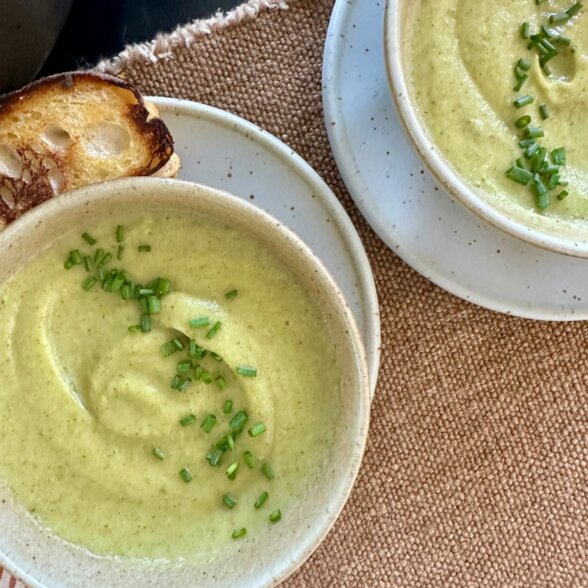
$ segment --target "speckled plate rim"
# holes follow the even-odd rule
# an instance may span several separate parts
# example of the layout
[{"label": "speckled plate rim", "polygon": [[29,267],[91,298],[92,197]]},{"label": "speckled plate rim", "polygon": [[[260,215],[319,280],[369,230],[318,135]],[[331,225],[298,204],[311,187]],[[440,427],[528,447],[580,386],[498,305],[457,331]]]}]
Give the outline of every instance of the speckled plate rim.
[{"label": "speckled plate rim", "polygon": [[[182,99],[150,96],[146,98],[157,106],[163,119],[178,115],[206,120],[224,127],[228,130],[249,136],[252,140],[253,150],[256,143],[269,151],[291,169],[305,182],[310,186],[317,199],[324,204],[331,220],[330,225],[335,228],[349,247],[354,269],[359,279],[358,288],[361,298],[360,303],[364,313],[364,321],[359,326],[367,353],[372,396],[375,392],[380,362],[381,342],[381,328],[378,298],[371,266],[362,242],[356,229],[339,200],[318,173],[300,156],[278,138],[251,122],[229,112],[204,104]],[[281,220],[280,209],[276,203],[275,209],[267,207],[266,212]],[[300,237],[295,228],[285,219],[284,223]],[[312,242],[302,237],[305,244],[314,250]],[[336,283],[338,278],[331,271]],[[183,179],[181,169],[178,178]]]},{"label": "speckled plate rim", "polygon": [[[324,52],[323,69],[323,101],[327,132],[331,148],[340,173],[351,196],[368,223],[385,243],[407,264],[433,283],[450,293],[472,303],[497,312],[529,319],[553,321],[574,321],[588,318],[587,312],[581,309],[569,308],[564,309],[546,308],[542,306],[524,306],[520,304],[516,306],[502,299],[498,299],[478,289],[464,286],[453,278],[452,273],[429,263],[424,257],[398,240],[396,232],[386,221],[373,201],[373,196],[366,195],[366,188],[363,184],[362,173],[354,157],[354,151],[350,146],[353,142],[348,133],[348,126],[342,110],[341,95],[341,78],[343,45],[346,41],[345,35],[350,29],[355,11],[361,11],[364,2],[360,0],[336,0],[329,24]],[[382,18],[381,25],[381,33],[382,50],[384,43],[384,22]],[[383,14],[385,5],[383,0],[378,5]],[[526,247],[533,250],[533,246],[520,241]],[[564,258],[580,260],[579,258],[565,255]],[[551,253],[557,256],[562,254]]]}]

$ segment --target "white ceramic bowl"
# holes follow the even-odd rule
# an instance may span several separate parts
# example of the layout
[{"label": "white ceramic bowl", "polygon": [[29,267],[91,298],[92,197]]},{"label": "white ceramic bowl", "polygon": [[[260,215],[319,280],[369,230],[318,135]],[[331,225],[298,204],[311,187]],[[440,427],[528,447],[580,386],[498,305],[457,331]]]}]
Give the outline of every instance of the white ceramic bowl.
[{"label": "white ceramic bowl", "polygon": [[30,585],[48,587],[104,585],[113,587],[142,586],[271,586],[284,579],[311,555],[337,518],[351,490],[361,462],[367,435],[370,403],[370,389],[364,348],[357,327],[340,291],[315,255],[294,234],[275,219],[244,201],[210,188],[179,181],[148,178],[132,178],[83,188],[49,201],[26,214],[0,234],[0,283],[4,281],[20,267],[51,244],[57,237],[88,222],[124,216],[138,211],[166,211],[196,214],[202,211],[265,243],[284,261],[313,296],[331,328],[331,333],[337,346],[342,373],[340,401],[341,410],[334,441],[319,480],[304,498],[293,505],[279,525],[272,526],[271,532],[234,542],[213,561],[205,564],[177,561],[172,564],[158,561],[147,562],[122,558],[101,558],[43,532],[11,500],[6,490],[0,490],[0,563]]},{"label": "white ceramic bowl", "polygon": [[532,210],[527,210],[515,204],[501,209],[492,205],[457,173],[432,140],[419,114],[411,93],[407,56],[410,31],[411,11],[415,9],[416,3],[412,0],[387,0],[385,20],[385,54],[387,71],[393,98],[408,136],[420,158],[444,188],[461,203],[485,221],[511,235],[534,245],[554,251],[580,257],[588,257],[588,222],[581,220],[576,222],[542,215]]}]

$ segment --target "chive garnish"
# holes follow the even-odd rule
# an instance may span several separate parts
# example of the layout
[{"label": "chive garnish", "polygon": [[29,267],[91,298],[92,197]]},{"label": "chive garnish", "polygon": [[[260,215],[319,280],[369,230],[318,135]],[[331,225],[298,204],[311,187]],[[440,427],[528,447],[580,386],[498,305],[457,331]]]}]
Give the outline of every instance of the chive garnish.
[{"label": "chive garnish", "polygon": [[582,3],[578,2],[576,2],[573,6],[566,10],[566,12],[570,18],[571,18],[577,14],[582,8],[583,7]]},{"label": "chive garnish", "polygon": [[535,174],[533,178],[533,189],[535,193],[536,197],[536,204],[538,208],[542,210],[546,208],[549,204],[549,195],[546,187],[541,178],[538,174]]},{"label": "chive garnish", "polygon": [[547,104],[543,104],[539,106],[539,110],[542,118],[544,120],[548,119],[550,116],[549,110]]},{"label": "chive garnish", "polygon": [[213,326],[207,333],[206,336],[208,339],[212,339],[220,329],[222,325],[221,321],[217,321]]},{"label": "chive garnish", "polygon": [[238,294],[238,290],[236,289],[234,289],[226,293],[225,294],[225,298],[227,299],[231,299],[235,298]]},{"label": "chive garnish", "polygon": [[232,536],[233,539],[239,539],[247,535],[247,529],[245,528],[241,528],[241,529],[233,531]]},{"label": "chive garnish", "polygon": [[177,337],[173,339],[172,342],[176,349],[180,351],[184,349],[184,345],[181,339]]},{"label": "chive garnish", "polygon": [[189,359],[187,360],[183,360],[177,363],[176,370],[178,374],[182,374],[189,373],[193,370],[193,366],[191,361]]},{"label": "chive garnish", "polygon": [[281,510],[278,509],[269,514],[269,518],[270,522],[275,523],[281,520],[282,516]]},{"label": "chive garnish", "polygon": [[195,422],[197,417],[193,414],[189,414],[180,419],[180,423],[182,427],[186,427]]},{"label": "chive garnish", "polygon": [[192,357],[199,358],[199,359],[203,358],[206,354],[206,350],[202,347],[197,344],[195,340],[190,340],[188,354]]},{"label": "chive garnish", "polygon": [[191,378],[187,377],[183,377],[185,378],[181,378],[181,381],[179,386],[178,391],[183,392],[189,387],[192,382]]},{"label": "chive garnish", "polygon": [[515,99],[513,103],[516,108],[520,108],[530,104],[534,101],[534,98],[529,95],[525,95]]},{"label": "chive garnish", "polygon": [[97,284],[97,280],[95,276],[90,276],[83,282],[82,287],[85,291],[90,291]]},{"label": "chive garnish", "polygon": [[226,414],[230,414],[232,411],[233,405],[233,401],[231,400],[226,400],[223,406],[223,413]]},{"label": "chive garnish", "polygon": [[163,451],[159,448],[153,448],[152,453],[157,459],[162,460],[165,458],[165,455]]},{"label": "chive garnish", "polygon": [[117,255],[117,260],[122,260],[123,255],[125,247],[125,246],[126,245],[122,244],[118,246]]},{"label": "chive garnish", "polygon": [[530,36],[530,26],[528,22],[524,22],[521,27],[521,35],[523,39],[528,39]]},{"label": "chive garnish", "polygon": [[131,325],[128,327],[128,331],[131,332],[137,332],[141,330],[141,325],[137,324],[135,325]]},{"label": "chive garnish", "polygon": [[65,260],[64,264],[64,268],[67,270],[69,270],[73,267],[74,263],[70,256]]},{"label": "chive garnish", "polygon": [[141,328],[142,332],[150,332],[151,330],[151,319],[149,314],[142,314],[141,317]]},{"label": "chive garnish", "polygon": [[124,238],[124,227],[120,225],[118,225],[116,229],[116,239],[117,243],[122,243],[122,242]]},{"label": "chive garnish", "polygon": [[561,201],[565,199],[568,195],[568,191],[564,190],[563,190],[556,197],[558,201]]},{"label": "chive garnish", "polygon": [[237,502],[235,498],[228,494],[224,494],[222,499],[224,504],[229,508],[231,509],[235,506]]},{"label": "chive garnish", "polygon": [[82,235],[82,239],[87,242],[90,246],[92,246],[96,243],[96,239],[92,237],[89,233],[85,232]]},{"label": "chive garnish", "polygon": [[201,427],[207,434],[211,432],[213,428],[217,421],[216,417],[214,414],[210,413],[205,418],[201,424]]},{"label": "chive garnish", "polygon": [[544,137],[544,129],[540,127],[526,127],[525,130],[525,136],[530,139],[533,139],[540,138]]},{"label": "chive garnish", "polygon": [[551,158],[554,165],[562,166],[566,164],[566,151],[564,147],[556,148],[556,149],[552,150],[551,154]]},{"label": "chive garnish", "polygon": [[121,291],[121,298],[124,300],[128,300],[132,299],[133,295],[133,289],[131,285],[127,284],[126,284],[122,286]]},{"label": "chive garnish", "polygon": [[228,447],[232,452],[235,449],[234,438],[232,434],[228,434],[230,435],[227,435],[227,443]]},{"label": "chive garnish", "polygon": [[524,74],[519,77],[519,78],[516,84],[513,89],[513,90],[517,92],[521,90],[524,84],[527,80],[528,78],[528,74]]},{"label": "chive garnish", "polygon": [[138,246],[138,251],[141,252],[150,252],[151,250],[151,246],[147,244],[142,244]]},{"label": "chive garnish", "polygon": [[229,424],[230,428],[236,433],[240,432],[244,427],[248,419],[247,413],[243,410],[239,410],[232,418]]},{"label": "chive garnish", "polygon": [[124,275],[120,272],[117,272],[112,281],[110,286],[110,290],[113,292],[119,291],[122,287],[125,281]]},{"label": "chive garnish", "polygon": [[239,466],[239,462],[237,461],[233,461],[228,467],[226,471],[226,474],[229,480],[234,480],[236,477],[237,471]]},{"label": "chive garnish", "polygon": [[250,469],[254,469],[257,465],[258,461],[257,459],[251,451],[247,450],[243,452],[243,457],[246,464]]},{"label": "chive garnish", "polygon": [[70,257],[74,264],[75,265],[79,265],[83,263],[83,259],[81,253],[77,249],[70,252]]},{"label": "chive garnish", "polygon": [[210,352],[210,357],[219,363],[223,361],[222,357],[220,355],[213,351]]},{"label": "chive garnish", "polygon": [[209,325],[209,318],[207,317],[198,317],[200,318],[195,318],[190,320],[189,322],[189,326],[193,328],[198,328]]},{"label": "chive garnish", "polygon": [[91,260],[90,256],[86,256],[83,258],[84,264],[84,266],[87,272],[90,272],[91,270]]},{"label": "chive garnish", "polygon": [[549,20],[550,23],[555,24],[561,24],[566,22],[570,19],[570,15],[566,12],[562,12],[550,15]]},{"label": "chive garnish", "polygon": [[518,128],[524,128],[530,124],[531,120],[531,116],[527,115],[524,115],[516,120],[514,125]]},{"label": "chive garnish", "polygon": [[518,167],[514,166],[507,170],[505,175],[510,179],[518,183],[527,186],[533,177],[533,174],[525,169]]},{"label": "chive garnish", "polygon": [[249,436],[253,438],[258,436],[265,432],[267,430],[265,424],[261,422],[259,422],[249,429],[248,432]]},{"label": "chive garnish", "polygon": [[257,375],[257,370],[255,367],[244,365],[239,365],[236,369],[236,373],[243,376],[248,377],[256,377]]},{"label": "chive garnish", "polygon": [[148,309],[148,313],[151,314],[155,314],[159,313],[161,308],[159,298],[156,296],[152,295],[147,297]]},{"label": "chive garnish", "polygon": [[193,478],[191,473],[190,472],[187,468],[183,468],[179,473],[180,476],[185,483],[187,483],[191,482]]},{"label": "chive garnish", "polygon": [[221,457],[222,459],[223,451],[219,448],[215,448],[206,456],[206,460],[208,461],[211,466],[216,466],[220,465]]},{"label": "chive garnish", "polygon": [[177,375],[175,375],[171,383],[172,390],[173,389],[179,389],[182,379],[181,376]]},{"label": "chive garnish", "polygon": [[218,376],[215,380],[216,383],[220,391],[227,389],[227,384],[225,380],[222,376]]},{"label": "chive garnish", "polygon": [[112,257],[112,254],[108,252],[104,254],[99,264],[101,266],[103,266],[107,264],[111,261]]},{"label": "chive garnish", "polygon": [[264,463],[262,467],[262,471],[265,476],[268,480],[272,480],[275,478],[275,474],[272,467],[267,463]]},{"label": "chive garnish", "polygon": [[265,502],[266,502],[269,496],[269,494],[265,491],[261,493],[257,499],[254,504],[254,508],[257,509],[261,508]]}]

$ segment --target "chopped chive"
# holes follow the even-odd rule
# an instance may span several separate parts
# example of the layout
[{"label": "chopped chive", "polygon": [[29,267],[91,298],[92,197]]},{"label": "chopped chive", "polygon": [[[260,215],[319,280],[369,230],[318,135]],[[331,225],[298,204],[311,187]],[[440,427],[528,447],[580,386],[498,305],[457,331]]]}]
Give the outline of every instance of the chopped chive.
[{"label": "chopped chive", "polygon": [[545,209],[549,204],[549,195],[547,189],[545,185],[538,174],[535,174],[533,178],[533,188],[536,198],[536,203],[537,207],[541,210]]},{"label": "chopped chive", "polygon": [[173,339],[172,342],[176,349],[180,351],[184,349],[185,347],[181,339],[177,337]]},{"label": "chopped chive", "polygon": [[256,377],[257,375],[257,370],[255,367],[244,365],[239,365],[236,369],[236,373],[243,376],[248,377]]},{"label": "chopped chive", "polygon": [[174,389],[179,390],[179,387],[182,381],[182,380],[181,376],[177,375],[175,375],[171,383],[171,388]]},{"label": "chopped chive", "polygon": [[548,56],[554,56],[558,54],[558,52],[555,46],[547,39],[544,38],[539,41],[541,47],[543,47],[546,51]]},{"label": "chopped chive", "polygon": [[132,286],[128,285],[130,284],[126,284],[122,286],[121,291],[121,297],[123,300],[127,300],[132,299],[133,291]]},{"label": "chopped chive", "polygon": [[536,143],[535,139],[524,139],[520,141],[519,141],[518,145],[523,149],[525,149],[535,144]]},{"label": "chopped chive", "polygon": [[141,317],[141,328],[142,332],[150,332],[151,330],[151,319],[149,314],[142,314]]},{"label": "chopped chive", "polygon": [[241,528],[241,529],[233,531],[232,536],[233,539],[239,539],[247,535],[247,529],[245,528]]},{"label": "chopped chive", "polygon": [[131,325],[128,327],[128,331],[131,332],[137,332],[141,330],[141,325],[135,324],[137,325]]},{"label": "chopped chive", "polygon": [[125,246],[126,245],[122,244],[118,246],[117,255],[117,260],[122,260],[123,255],[125,247]]},{"label": "chopped chive", "polygon": [[520,108],[530,104],[534,101],[534,98],[529,95],[525,95],[515,99],[513,103],[516,108]]},{"label": "chopped chive", "polygon": [[222,499],[224,504],[229,508],[231,509],[235,506],[237,502],[235,498],[228,494],[224,494]]},{"label": "chopped chive", "polygon": [[107,264],[111,261],[112,257],[112,254],[108,252],[109,253],[105,253],[105,254],[102,258],[99,265],[102,266],[106,265]]},{"label": "chopped chive", "polygon": [[265,491],[261,493],[257,499],[254,504],[254,508],[257,509],[261,508],[265,502],[266,502],[269,496],[269,494]]},{"label": "chopped chive", "polygon": [[559,24],[567,22],[571,17],[570,16],[567,12],[562,12],[550,15],[549,20],[550,23],[555,24]]},{"label": "chopped chive", "polygon": [[269,518],[270,522],[275,523],[281,520],[282,519],[282,515],[281,510],[278,509],[269,514]]},{"label": "chopped chive", "polygon": [[551,151],[551,158],[554,165],[562,166],[566,164],[566,151],[564,147],[555,149]]},{"label": "chopped chive", "polygon": [[520,167],[511,167],[506,173],[506,177],[518,184],[525,186],[533,179],[533,174],[529,171]]},{"label": "chopped chive", "polygon": [[105,254],[104,250],[100,248],[99,248],[95,250],[94,259],[94,265],[98,267],[100,266]]},{"label": "chopped chive", "polygon": [[147,244],[142,244],[138,246],[138,251],[141,252],[150,252],[151,250],[151,246]]},{"label": "chopped chive", "polygon": [[86,256],[83,258],[84,264],[84,266],[87,272],[90,272],[91,270],[91,260],[90,256]]},{"label": "chopped chive", "polygon": [[149,288],[139,287],[138,292],[139,297],[142,298],[146,298],[149,296],[153,296],[155,295],[155,291],[153,288]]},{"label": "chopped chive", "polygon": [[230,435],[227,435],[227,443],[228,447],[232,452],[235,449],[234,438],[232,434],[228,434]]},{"label": "chopped chive", "polygon": [[118,225],[116,229],[116,241],[121,244],[124,238],[124,227],[120,225]]},{"label": "chopped chive", "polygon": [[222,391],[226,389],[227,388],[227,384],[225,380],[222,376],[218,376],[215,380],[216,383],[220,391],[221,390]]},{"label": "chopped chive", "polygon": [[85,232],[82,235],[82,239],[87,242],[90,246],[92,246],[96,243],[96,239],[92,237],[89,233]]},{"label": "chopped chive", "polygon": [[558,201],[562,201],[563,200],[568,196],[569,192],[565,190],[563,190],[556,197]]},{"label": "chopped chive", "polygon": [[154,295],[147,297],[148,309],[148,313],[151,314],[155,314],[159,313],[161,309],[160,302],[158,297]]},{"label": "chopped chive", "polygon": [[240,432],[244,427],[248,419],[247,413],[243,410],[239,410],[232,418],[229,424],[230,428],[236,433]]},{"label": "chopped chive", "polygon": [[204,372],[204,367],[203,369],[200,365],[196,365],[194,369],[194,371],[193,375],[195,380],[200,380],[202,375]]},{"label": "chopped chive", "polygon": [[90,291],[97,284],[97,280],[94,276],[90,276],[83,282],[82,287],[85,291]]},{"label": "chopped chive", "polygon": [[527,80],[528,78],[528,74],[524,74],[519,77],[519,78],[516,84],[513,89],[516,92],[520,91]]},{"label": "chopped chive", "polygon": [[542,25],[541,28],[542,33],[546,38],[551,39],[555,36],[555,35],[554,31],[545,25]]},{"label": "chopped chive", "polygon": [[69,270],[73,267],[74,263],[70,256],[65,260],[64,264],[64,268],[67,270]]},{"label": "chopped chive", "polygon": [[195,340],[190,340],[188,354],[192,357],[199,358],[203,358],[206,354],[206,350],[202,347],[197,344]]},{"label": "chopped chive", "polygon": [[182,374],[189,373],[193,370],[193,366],[191,360],[187,359],[188,360],[183,360],[177,363],[176,370],[178,374]]},{"label": "chopped chive", "polygon": [[525,162],[523,158],[517,158],[517,159],[515,162],[517,167],[524,169],[526,169]]},{"label": "chopped chive", "polygon": [[573,6],[566,10],[566,12],[570,18],[571,18],[577,14],[582,8],[583,7],[582,3],[578,2],[576,2]]},{"label": "chopped chive", "polygon": [[524,58],[521,58],[517,63],[517,67],[524,71],[529,71],[531,67],[531,63],[528,59]]},{"label": "chopped chive", "polygon": [[195,422],[197,417],[193,414],[189,414],[185,416],[180,420],[180,423],[182,427],[186,427]]},{"label": "chopped chive", "polygon": [[528,147],[525,151],[524,155],[529,159],[530,158],[538,152],[540,148],[538,144],[534,143]]},{"label": "chopped chive", "polygon": [[539,106],[539,110],[542,118],[544,120],[548,119],[550,116],[549,110],[547,104],[543,104]]},{"label": "chopped chive", "polygon": [[226,476],[227,474],[228,479],[233,480],[236,478],[237,471],[239,466],[239,462],[237,461],[233,461],[228,467],[226,471]]},{"label": "chopped chive", "polygon": [[172,284],[170,280],[166,278],[158,278],[156,288],[156,293],[161,296],[168,295],[171,290]]},{"label": "chopped chive", "polygon": [[559,182],[560,177],[559,173],[553,173],[553,174],[549,176],[548,180],[546,185],[548,190],[554,190],[557,186]]},{"label": "chopped chive", "polygon": [[78,251],[77,249],[70,252],[70,257],[75,265],[79,265],[83,263],[83,258],[79,250]]},{"label": "chopped chive", "polygon": [[192,382],[191,378],[187,377],[185,377],[181,379],[180,387],[179,385],[178,391],[183,392],[190,386]]},{"label": "chopped chive", "polygon": [[205,418],[201,424],[201,427],[207,434],[211,432],[213,428],[217,421],[216,417],[214,414],[210,413]]},{"label": "chopped chive", "polygon": [[125,281],[125,278],[122,272],[117,272],[117,273],[113,279],[111,285],[111,291],[115,292],[119,291],[122,287]]},{"label": "chopped chive", "polygon": [[272,467],[267,463],[264,463],[262,467],[262,471],[265,476],[268,480],[272,480],[275,478],[275,474]]},{"label": "chopped chive", "polygon": [[191,473],[190,472],[187,468],[183,468],[179,473],[180,476],[185,483],[187,483],[191,482],[193,478]]},{"label": "chopped chive", "polygon": [[235,298],[238,294],[238,290],[236,289],[234,289],[226,293],[225,294],[225,298],[227,299],[231,299]]},{"label": "chopped chive", "polygon": [[211,384],[213,380],[211,376],[208,371],[204,370],[203,369],[200,376],[200,380],[206,384]]},{"label": "chopped chive", "polygon": [[153,448],[152,453],[157,459],[162,460],[165,458],[165,454],[164,453],[161,449],[157,448]]},{"label": "chopped chive", "polygon": [[220,465],[221,457],[222,459],[223,451],[219,448],[215,448],[206,456],[206,460],[208,461],[211,466],[216,466]]},{"label": "chopped chive", "polygon": [[530,139],[533,139],[540,138],[544,137],[544,129],[540,127],[526,127],[525,130],[525,136]]},{"label": "chopped chive", "polygon": [[521,37],[524,39],[528,39],[530,36],[530,26],[528,22],[524,22],[521,27]]},{"label": "chopped chive", "polygon": [[563,35],[558,35],[552,38],[555,43],[562,44],[567,46],[571,45],[571,41],[572,42],[570,38]]},{"label": "chopped chive", "polygon": [[531,120],[531,116],[527,115],[524,115],[516,120],[514,125],[518,128],[524,128],[530,124]]},{"label": "chopped chive", "polygon": [[249,436],[253,438],[258,436],[265,432],[267,430],[265,424],[261,422],[259,422],[249,429],[248,432]]},{"label": "chopped chive", "polygon": [[178,351],[178,350],[173,340],[165,343],[166,344],[161,345],[160,349],[164,357],[167,357]]},{"label": "chopped chive", "polygon": [[559,172],[559,166],[555,165],[549,165],[545,162],[542,167],[538,171],[543,175],[551,175],[555,174]]},{"label": "chopped chive", "polygon": [[231,400],[226,400],[223,406],[223,413],[226,414],[230,414],[232,411],[233,405],[233,401]]},{"label": "chopped chive", "polygon": [[210,357],[219,363],[223,361],[222,357],[218,354],[215,352],[211,351],[210,353]]},{"label": "chopped chive", "polygon": [[207,317],[198,317],[200,318],[195,318],[190,320],[189,322],[189,326],[193,328],[198,328],[209,325],[209,318]]},{"label": "chopped chive", "polygon": [[251,451],[247,450],[243,452],[243,457],[246,464],[250,469],[254,469],[257,465],[258,461],[257,459]]},{"label": "chopped chive", "polygon": [[220,329],[222,325],[221,321],[217,321],[213,326],[207,333],[206,336],[208,339],[212,339]]}]

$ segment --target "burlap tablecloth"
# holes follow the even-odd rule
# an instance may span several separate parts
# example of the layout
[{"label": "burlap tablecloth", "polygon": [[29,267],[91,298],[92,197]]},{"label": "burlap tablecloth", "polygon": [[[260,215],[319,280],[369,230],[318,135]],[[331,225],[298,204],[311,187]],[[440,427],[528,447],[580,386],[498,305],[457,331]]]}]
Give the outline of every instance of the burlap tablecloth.
[{"label": "burlap tablecloth", "polygon": [[324,39],[334,0],[267,0],[255,0],[226,18],[193,25],[184,31],[130,51],[105,68],[117,71],[147,94],[179,97],[215,105],[255,122],[288,143],[318,171],[342,201],[360,233],[372,265],[380,301],[383,334],[381,366],[365,459],[354,491],[336,526],[308,562],[284,584],[291,586],[588,586],[588,405],[587,329],[583,323],[542,323],[503,316],[476,307],[440,290],[405,265],[367,226],[345,190],[329,148],[321,105],[321,67]]}]

